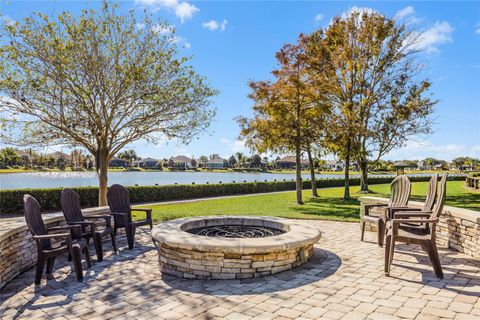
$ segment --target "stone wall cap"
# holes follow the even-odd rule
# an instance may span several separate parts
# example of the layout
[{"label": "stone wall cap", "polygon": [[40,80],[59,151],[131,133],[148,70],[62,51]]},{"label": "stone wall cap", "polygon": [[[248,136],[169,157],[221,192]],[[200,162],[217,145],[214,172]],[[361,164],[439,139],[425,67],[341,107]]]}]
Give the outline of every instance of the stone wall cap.
[{"label": "stone wall cap", "polygon": [[[218,252],[246,254],[253,253],[267,253],[300,247],[317,242],[321,236],[320,230],[300,222],[275,217],[259,216],[203,216],[205,217],[183,218],[163,222],[155,226],[152,231],[152,238],[156,241],[171,247],[204,252]],[[182,230],[182,226],[187,223],[206,221],[207,224],[209,220],[218,220],[222,221],[243,220],[250,222],[268,221],[282,224],[288,226],[289,230],[283,234],[264,238],[227,238],[221,237],[215,238],[199,235],[192,234]]]},{"label": "stone wall cap", "polygon": [[[444,206],[443,214],[447,214],[452,217],[466,220],[471,221],[475,223],[480,224],[480,212],[472,210],[450,206]],[[383,204],[389,202],[389,198],[374,197],[370,196],[358,197],[360,202],[365,203],[375,203],[375,202]],[[417,201],[409,201],[408,206],[419,208],[423,207],[424,203]]]}]

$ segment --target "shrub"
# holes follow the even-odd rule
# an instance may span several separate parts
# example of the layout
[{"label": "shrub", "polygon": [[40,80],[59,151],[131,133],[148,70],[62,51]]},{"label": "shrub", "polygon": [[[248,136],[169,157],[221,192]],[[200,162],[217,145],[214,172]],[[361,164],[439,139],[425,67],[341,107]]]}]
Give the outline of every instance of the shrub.
[{"label": "shrub", "polygon": [[[235,183],[209,184],[179,185],[145,186],[132,186],[128,187],[131,203],[156,202],[220,196],[295,190],[295,181],[278,181],[276,182],[257,182]],[[23,207],[23,194],[29,194],[36,198],[40,203],[42,211],[60,210],[60,195],[63,188],[49,188],[47,189],[28,189],[0,190],[0,214],[15,214],[22,213]],[[79,188],[73,188],[80,196],[82,207],[90,207],[98,205],[98,187],[78,187]],[[341,178],[333,179],[321,179],[317,180],[317,184],[318,188],[334,187],[342,187],[345,181]],[[379,184],[390,183],[393,177],[373,177],[368,179],[370,184]],[[411,182],[427,181],[431,178],[425,175],[424,177],[410,177]],[[303,180],[303,189],[310,189],[311,185],[310,180]],[[360,185],[360,178],[352,178],[350,184],[353,185]],[[464,176],[450,176],[450,180],[465,180]]]}]

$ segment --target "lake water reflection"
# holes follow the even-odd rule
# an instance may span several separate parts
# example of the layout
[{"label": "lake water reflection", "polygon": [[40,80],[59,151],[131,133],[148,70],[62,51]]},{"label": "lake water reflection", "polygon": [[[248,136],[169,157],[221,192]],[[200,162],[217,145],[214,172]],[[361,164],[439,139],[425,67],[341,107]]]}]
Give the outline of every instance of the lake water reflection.
[{"label": "lake water reflection", "polygon": [[[265,181],[275,181],[290,180],[295,178],[294,174],[286,173],[253,173],[231,172],[226,173],[218,172],[167,172],[113,172],[109,173],[109,185],[116,183],[129,186],[138,185],[153,185],[157,184],[161,185],[172,184],[190,184],[193,182],[197,184],[212,183],[242,182]],[[98,179],[95,172],[38,172],[36,173],[22,173],[0,174],[0,189],[35,188],[98,186]],[[338,178],[343,176],[336,174],[317,174],[317,178]],[[309,179],[309,174],[302,174],[304,179]]]},{"label": "lake water reflection", "polygon": [[[164,172],[113,172],[109,173],[109,185],[116,184],[120,184],[128,186],[139,185],[144,185],[188,184],[194,183],[199,184],[224,182],[222,183],[234,182],[274,181],[291,180],[295,178],[294,173],[254,173],[232,172],[225,173],[219,172],[173,172],[168,171]],[[98,179],[95,172],[38,172],[36,173],[22,173],[0,174],[0,189],[35,188],[98,186]],[[344,175],[334,174],[317,174],[316,177],[320,179],[337,178],[342,178]],[[302,174],[303,179],[309,179],[309,173]],[[424,174],[413,174],[416,175],[426,175]],[[359,175],[351,175],[355,177]]]}]

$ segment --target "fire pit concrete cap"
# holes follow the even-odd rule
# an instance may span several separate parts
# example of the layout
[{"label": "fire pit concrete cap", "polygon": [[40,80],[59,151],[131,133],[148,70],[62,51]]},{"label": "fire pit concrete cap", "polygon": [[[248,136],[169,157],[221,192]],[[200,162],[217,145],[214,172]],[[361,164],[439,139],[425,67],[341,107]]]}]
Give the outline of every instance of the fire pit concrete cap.
[{"label": "fire pit concrete cap", "polygon": [[[224,216],[209,217],[204,217],[184,218],[167,221],[159,224],[153,228],[152,233],[153,240],[168,246],[181,249],[208,252],[219,252],[245,254],[264,253],[288,250],[316,243],[321,238],[321,233],[319,229],[307,225],[303,223],[274,217]],[[279,235],[261,238],[240,238],[210,237],[192,234],[185,231],[193,228],[214,225],[229,225],[227,224],[257,226],[263,226],[275,228],[285,231],[285,233]]]}]

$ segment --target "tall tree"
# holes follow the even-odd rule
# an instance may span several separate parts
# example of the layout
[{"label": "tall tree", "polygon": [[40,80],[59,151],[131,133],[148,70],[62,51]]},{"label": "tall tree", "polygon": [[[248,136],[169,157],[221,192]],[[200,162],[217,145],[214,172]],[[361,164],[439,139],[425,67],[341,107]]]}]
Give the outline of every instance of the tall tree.
[{"label": "tall tree", "polygon": [[[307,151],[315,139],[318,139],[318,130],[324,111],[323,94],[318,83],[320,79],[318,72],[314,77],[308,72],[312,61],[309,56],[309,37],[300,34],[297,44],[286,44],[275,56],[280,67],[272,72],[275,78],[275,82],[268,81],[250,82],[252,92],[249,96],[254,102],[254,118],[250,119],[239,117],[238,121],[242,129],[241,134],[246,140],[247,145],[260,152],[270,151],[286,153],[294,152],[296,161],[296,199],[298,204],[303,204],[302,193],[301,164],[301,157],[302,151]],[[315,182],[313,173],[313,184]]]},{"label": "tall tree", "polygon": [[7,166],[14,165],[18,164],[21,160],[21,158],[17,153],[15,149],[10,147],[7,147],[0,150],[0,164],[5,167]]},{"label": "tall tree", "polygon": [[244,160],[244,156],[242,152],[237,152],[235,155],[235,156],[237,160],[237,167],[240,168],[243,164]]},{"label": "tall tree", "polygon": [[416,62],[418,33],[408,31],[405,26],[376,12],[353,10],[345,16],[333,20],[325,34],[333,66],[336,72],[337,89],[333,91],[332,101],[337,107],[337,121],[332,122],[336,127],[338,148],[346,161],[346,180],[348,179],[349,163],[352,155],[357,162],[361,173],[361,191],[368,191],[368,160],[372,159],[374,163],[394,148],[401,147],[410,137],[430,133],[431,127],[430,115],[436,102],[426,95],[431,84],[428,80],[419,80],[420,64]]},{"label": "tall tree", "polygon": [[199,157],[199,162],[204,168],[205,164],[209,161],[209,158],[207,156],[203,155]]},{"label": "tall tree", "polygon": [[[139,28],[133,11],[126,15],[118,15],[115,5],[105,2],[99,10],[83,10],[78,16],[65,11],[53,19],[39,12],[21,22],[3,24],[2,29],[4,36],[0,53],[0,91],[7,96],[0,103],[1,109],[14,114],[23,114],[22,120],[17,123],[22,131],[10,130],[6,136],[13,143],[37,144],[41,143],[75,145],[84,147],[94,158],[99,180],[99,205],[106,205],[108,164],[112,157],[128,144],[140,139],[156,143],[159,137],[174,138],[187,143],[192,137],[207,128],[215,112],[209,108],[210,98],[217,93],[188,64],[188,59],[179,56],[174,30],[170,33],[158,32],[171,28],[164,23],[155,23],[147,13],[142,22],[143,28]],[[26,133],[19,137],[11,137],[12,131]]]},{"label": "tall tree", "polygon": [[237,160],[233,154],[232,156],[230,156],[228,160],[229,166],[233,168],[237,164]]}]

